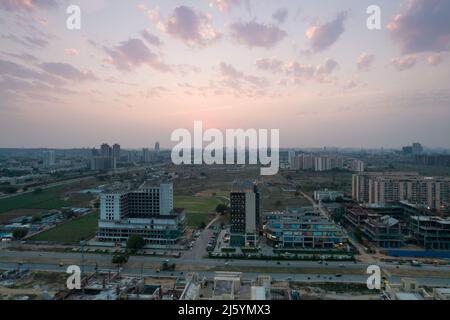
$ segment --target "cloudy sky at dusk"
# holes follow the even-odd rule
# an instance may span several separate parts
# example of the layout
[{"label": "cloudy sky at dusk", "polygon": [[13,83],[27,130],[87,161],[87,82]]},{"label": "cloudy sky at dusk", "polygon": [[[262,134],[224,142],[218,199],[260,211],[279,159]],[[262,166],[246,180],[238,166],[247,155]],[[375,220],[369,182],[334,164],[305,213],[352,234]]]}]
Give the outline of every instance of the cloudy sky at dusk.
[{"label": "cloudy sky at dusk", "polygon": [[[344,0],[340,1],[250,0],[158,0],[0,0],[0,147],[92,147],[104,142],[119,143],[124,147],[152,146],[158,139],[164,148],[170,146],[170,133],[177,128],[192,129],[194,120],[203,120],[205,127],[224,128],[280,128],[281,147],[337,146],[342,147],[397,147],[417,141],[429,147],[450,147],[450,0]],[[366,8],[374,3],[382,8],[382,30],[368,30]],[[68,30],[66,9],[71,3],[81,6],[81,30]]]}]

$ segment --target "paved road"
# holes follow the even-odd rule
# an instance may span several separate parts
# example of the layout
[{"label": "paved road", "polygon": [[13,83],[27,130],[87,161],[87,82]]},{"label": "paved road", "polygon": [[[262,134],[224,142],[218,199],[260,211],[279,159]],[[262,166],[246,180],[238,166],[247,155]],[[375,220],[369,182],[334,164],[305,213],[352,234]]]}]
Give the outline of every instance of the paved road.
[{"label": "paved road", "polygon": [[188,263],[194,261],[201,261],[207,253],[207,249],[208,243],[211,238],[213,234],[213,230],[209,229],[204,229],[201,233],[199,237],[195,242],[192,249],[185,252],[184,252],[179,260]]},{"label": "paved road", "polygon": [[[343,262],[327,262],[327,264],[320,264],[314,261],[280,261],[282,262],[263,260],[230,260],[228,262],[230,267],[256,267],[279,268],[289,268],[296,269],[305,268],[309,269],[311,268],[323,271],[329,269],[331,273],[338,269],[346,270],[353,269],[366,269],[369,264],[358,262],[356,263],[347,261]],[[56,263],[59,261],[73,261],[78,264],[81,259],[81,253],[26,251],[16,251],[0,250],[0,262],[39,261],[52,262]],[[376,264],[383,269],[401,271],[411,271],[450,272],[450,265],[425,265],[417,267],[406,264],[400,265],[388,262],[380,262]],[[173,260],[178,266],[207,266],[212,267],[224,265],[224,259],[209,259],[192,254],[194,255]],[[131,256],[129,263],[161,263],[168,258],[163,257],[143,256]],[[111,263],[111,255],[107,254],[101,254],[85,253],[85,258],[86,262]],[[207,243],[207,232],[204,239],[197,240],[199,244]]]}]

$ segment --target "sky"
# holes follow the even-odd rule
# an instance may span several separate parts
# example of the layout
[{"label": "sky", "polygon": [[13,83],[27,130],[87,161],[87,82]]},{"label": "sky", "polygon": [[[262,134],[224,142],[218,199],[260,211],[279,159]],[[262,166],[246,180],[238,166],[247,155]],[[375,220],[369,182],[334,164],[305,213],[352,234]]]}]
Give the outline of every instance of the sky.
[{"label": "sky", "polygon": [[[160,0],[0,0],[0,147],[41,147],[54,148],[93,147],[105,142],[131,148],[151,147],[158,140],[164,148],[172,146],[170,135],[177,128],[193,129],[194,121],[202,120],[204,128],[233,129],[241,128],[280,129],[280,147],[313,147],[396,148],[418,141],[428,147],[450,148],[450,0],[345,0],[339,1],[297,0]],[[368,30],[366,9],[375,3],[381,10],[381,30]],[[77,4],[81,10],[81,29],[67,29],[67,7]]]}]

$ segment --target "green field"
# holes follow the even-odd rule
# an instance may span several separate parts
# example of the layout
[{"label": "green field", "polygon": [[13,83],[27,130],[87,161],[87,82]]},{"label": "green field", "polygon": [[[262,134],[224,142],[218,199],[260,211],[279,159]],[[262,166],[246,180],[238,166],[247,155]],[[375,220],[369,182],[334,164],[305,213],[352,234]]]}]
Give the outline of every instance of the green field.
[{"label": "green field", "polygon": [[182,196],[174,196],[174,207],[179,208],[183,208],[186,210],[188,225],[197,227],[203,222],[207,223],[209,220],[209,214],[214,213],[215,209],[218,204],[223,203],[222,199],[213,197],[204,197]]},{"label": "green field", "polygon": [[32,237],[30,240],[35,241],[45,241],[65,243],[75,243],[81,240],[87,240],[95,236],[99,216],[97,212],[93,212],[82,217],[71,220],[56,227]]},{"label": "green field", "polygon": [[196,227],[200,226],[203,223],[208,224],[208,223],[210,220],[210,215],[203,213],[187,213],[187,222],[189,226]]},{"label": "green field", "polygon": [[184,208],[186,212],[207,213],[211,213],[215,212],[215,209],[218,204],[222,203],[221,199],[213,197],[204,197],[182,196],[174,196],[174,207],[179,208]]},{"label": "green field", "polygon": [[16,209],[53,209],[71,205],[69,201],[65,201],[60,198],[65,188],[61,187],[55,187],[53,188],[45,189],[38,193],[33,192],[4,199],[0,200],[0,213],[1,213]]}]

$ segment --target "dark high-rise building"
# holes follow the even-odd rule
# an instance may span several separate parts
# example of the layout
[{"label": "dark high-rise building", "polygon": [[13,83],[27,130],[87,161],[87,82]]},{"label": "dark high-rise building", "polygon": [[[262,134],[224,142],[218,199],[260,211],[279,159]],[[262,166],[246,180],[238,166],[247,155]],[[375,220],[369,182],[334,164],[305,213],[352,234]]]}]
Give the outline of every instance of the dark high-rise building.
[{"label": "dark high-rise building", "polygon": [[112,156],[112,148],[107,144],[105,143],[101,145],[101,149],[100,153],[102,157],[108,158]]},{"label": "dark high-rise building", "polygon": [[121,160],[120,159],[121,152],[121,148],[119,144],[115,144],[113,145],[112,154],[113,158],[117,161]]},{"label": "dark high-rise building", "polygon": [[262,199],[257,184],[250,181],[235,181],[232,186],[232,190],[230,194],[230,203],[231,219],[230,242],[231,246],[240,247],[238,246],[253,247],[257,246],[259,236],[261,208]]},{"label": "dark high-rise building", "polygon": [[160,143],[158,142],[155,143],[155,148],[154,148],[156,153],[159,153],[160,149]]},{"label": "dark high-rise building", "polygon": [[91,168],[93,170],[106,170],[116,169],[116,163],[120,154],[120,145],[115,144],[113,149],[107,144],[105,143],[100,146],[100,152],[94,148],[92,149]]}]

